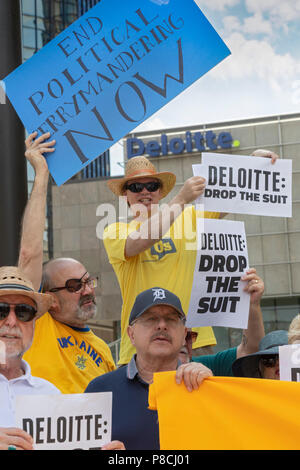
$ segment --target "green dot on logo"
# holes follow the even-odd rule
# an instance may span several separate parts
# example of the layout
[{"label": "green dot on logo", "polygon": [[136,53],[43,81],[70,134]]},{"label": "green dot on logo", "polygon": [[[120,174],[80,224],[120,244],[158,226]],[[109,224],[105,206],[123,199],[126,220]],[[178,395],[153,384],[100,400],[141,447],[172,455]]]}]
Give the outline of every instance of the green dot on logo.
[{"label": "green dot on logo", "polygon": [[239,140],[235,140],[234,142],[233,140],[233,147],[239,147],[240,145],[240,141]]}]

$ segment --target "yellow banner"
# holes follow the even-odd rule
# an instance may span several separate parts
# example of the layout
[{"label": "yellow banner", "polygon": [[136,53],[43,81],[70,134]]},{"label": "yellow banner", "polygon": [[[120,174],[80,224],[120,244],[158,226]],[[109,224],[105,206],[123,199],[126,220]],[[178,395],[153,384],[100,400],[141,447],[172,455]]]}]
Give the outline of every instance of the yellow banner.
[{"label": "yellow banner", "polygon": [[158,410],[160,441],[161,450],[300,450],[300,383],[271,380],[228,377],[212,377],[205,380],[198,390],[189,393],[183,383],[178,386],[175,382],[175,372],[154,373],[154,381],[149,390],[149,408]]}]

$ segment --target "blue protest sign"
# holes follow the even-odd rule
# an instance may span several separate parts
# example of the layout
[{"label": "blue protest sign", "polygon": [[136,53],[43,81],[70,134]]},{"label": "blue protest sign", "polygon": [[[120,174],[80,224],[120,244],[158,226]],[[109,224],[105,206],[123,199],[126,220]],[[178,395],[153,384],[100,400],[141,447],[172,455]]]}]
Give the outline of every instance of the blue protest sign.
[{"label": "blue protest sign", "polygon": [[101,0],[98,4],[81,17],[4,80],[7,95],[28,132],[37,131],[39,135],[45,132],[51,132],[51,139],[57,139],[56,151],[47,157],[50,172],[58,185],[62,184],[189,86],[231,53],[193,0]]}]

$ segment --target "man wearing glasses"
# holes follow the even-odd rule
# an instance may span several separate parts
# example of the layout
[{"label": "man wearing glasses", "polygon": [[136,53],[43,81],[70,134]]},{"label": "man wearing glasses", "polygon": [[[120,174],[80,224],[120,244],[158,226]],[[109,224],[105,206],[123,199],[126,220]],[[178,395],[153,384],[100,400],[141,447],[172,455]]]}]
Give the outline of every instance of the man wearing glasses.
[{"label": "man wearing glasses", "polygon": [[76,260],[69,258],[59,258],[48,261],[43,268],[43,291],[51,295],[52,299],[52,304],[48,311],[36,325],[36,330],[33,344],[26,354],[25,357],[31,366],[33,373],[52,382],[64,393],[82,393],[90,381],[95,377],[114,370],[115,366],[110,349],[104,341],[95,335],[87,325],[88,321],[94,318],[97,312],[95,289],[97,285],[97,277],[91,277],[84,266]]},{"label": "man wearing glasses", "polygon": [[35,179],[30,198],[26,206],[23,222],[19,259],[19,267],[0,267],[0,412],[0,450],[26,449],[31,451],[33,443],[31,436],[22,430],[15,427],[15,399],[17,395],[59,394],[60,392],[54,385],[47,381],[32,375],[29,365],[23,360],[24,352],[29,348],[33,338],[35,321],[47,311],[52,301],[51,296],[37,292],[41,281],[45,205],[49,172],[43,153],[54,151],[54,141],[47,142],[48,134],[37,138],[33,133],[26,141],[26,157],[35,170]]},{"label": "man wearing glasses", "polygon": [[30,200],[25,212],[23,223],[19,265],[32,281],[35,288],[40,289],[43,267],[43,291],[50,293],[52,300],[52,306],[42,318],[36,322],[34,339],[31,348],[25,353],[24,358],[30,365],[33,375],[44,378],[54,384],[63,393],[82,393],[91,379],[114,369],[115,365],[109,348],[106,343],[95,335],[89,328],[86,323],[96,315],[95,289],[97,285],[97,279],[91,277],[83,265],[74,259],[60,259],[52,260],[43,266],[43,236],[45,221],[45,206],[49,173],[46,161],[42,154],[46,152],[53,152],[55,141],[48,142],[49,133],[36,138],[36,134],[30,134],[26,141],[26,156],[36,171],[35,181]]},{"label": "man wearing glasses", "polygon": [[[169,203],[158,207],[159,202],[168,195],[175,186],[176,176],[170,172],[158,172],[153,164],[146,158],[141,156],[132,158],[127,163],[124,177],[120,179],[111,179],[107,183],[112,192],[118,196],[126,197],[127,202],[133,213],[133,220],[129,223],[119,222],[109,225],[104,231],[103,239],[106,252],[118,279],[123,301],[121,316],[121,327],[120,364],[127,364],[134,353],[134,348],[127,335],[127,328],[129,316],[136,296],[141,292],[157,285],[169,290],[179,297],[182,303],[184,311],[188,311],[188,304],[190,297],[196,254],[195,249],[189,247],[196,239],[196,212],[193,206],[189,205],[205,190],[205,178],[193,177],[188,179],[178,193],[173,197]],[[197,347],[215,345],[216,340],[211,327],[201,327],[198,334]],[[218,218],[220,214],[214,213],[205,213],[205,217]]]},{"label": "man wearing glasses", "polygon": [[[191,293],[196,255],[196,229],[197,217],[214,218],[221,218],[226,214],[196,211],[192,204],[203,192],[206,184],[205,179],[199,176],[188,178],[180,189],[167,204],[159,205],[160,201],[168,195],[175,186],[176,176],[170,172],[158,172],[153,164],[144,155],[131,158],[127,163],[124,178],[110,179],[107,183],[114,195],[125,197],[133,213],[133,220],[129,223],[119,222],[111,224],[104,230],[103,239],[105,248],[110,262],[116,274],[122,295],[120,364],[125,364],[129,362],[134,352],[134,348],[130,342],[126,332],[129,317],[132,306],[137,295],[144,290],[159,285],[176,294],[181,300],[184,311],[188,311],[188,307]],[[205,348],[210,354],[209,347],[215,345],[216,341],[212,328],[208,327],[197,328],[198,333],[194,348]],[[274,163],[278,156],[272,152],[265,150],[258,150],[253,155],[268,157]]]},{"label": "man wearing glasses", "polygon": [[131,342],[136,347],[136,354],[132,358],[128,365],[93,380],[86,389],[86,393],[113,392],[112,423],[112,442],[104,446],[102,450],[156,450],[160,448],[159,441],[158,412],[148,409],[148,395],[149,385],[153,380],[153,374],[157,372],[176,371],[174,379],[179,385],[182,381],[190,392],[197,389],[205,378],[212,376],[211,371],[201,364],[193,363],[180,365],[178,358],[179,351],[184,343],[187,330],[185,326],[185,315],[179,298],[168,290],[159,287],[155,287],[144,291],[137,296],[130,315],[127,333]]}]

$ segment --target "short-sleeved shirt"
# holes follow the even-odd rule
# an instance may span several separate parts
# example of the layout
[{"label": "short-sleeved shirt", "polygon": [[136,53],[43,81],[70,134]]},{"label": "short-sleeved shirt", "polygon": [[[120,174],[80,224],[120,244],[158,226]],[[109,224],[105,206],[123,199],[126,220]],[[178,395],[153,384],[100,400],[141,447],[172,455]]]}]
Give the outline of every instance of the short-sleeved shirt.
[{"label": "short-sleeved shirt", "polygon": [[110,373],[101,376],[93,380],[88,386],[85,393],[108,392],[112,392],[112,440],[118,440],[124,443],[126,450],[159,450],[159,431],[157,411],[148,409],[148,397],[149,385],[140,378],[136,366],[134,355],[129,364],[122,366],[118,369]]},{"label": "short-sleeved shirt", "polygon": [[237,348],[235,347],[217,353],[212,355],[193,356],[191,361],[204,364],[207,367],[212,371],[214,376],[233,376],[232,367],[233,362],[237,359]]},{"label": "short-sleeved shirt", "polygon": [[[135,351],[127,334],[127,326],[131,310],[138,293],[153,287],[160,287],[169,290],[180,298],[184,313],[188,311],[189,304],[193,281],[197,250],[196,240],[197,228],[197,218],[219,218],[219,214],[211,212],[196,212],[194,206],[189,206],[177,217],[169,229],[157,243],[147,250],[127,259],[125,255],[125,246],[128,235],[138,229],[140,223],[133,219],[129,224],[120,222],[109,225],[104,231],[103,238],[105,248],[118,280],[123,300],[121,316],[121,331],[120,364],[128,363]],[[203,327],[198,329],[198,337],[194,347],[199,347],[216,344],[215,336],[211,327]]]},{"label": "short-sleeved shirt", "polygon": [[22,363],[22,367],[24,374],[13,379],[8,380],[5,376],[0,373],[0,427],[16,427],[15,400],[16,396],[23,395],[60,394],[61,392],[51,383],[43,379],[31,375],[30,367],[23,359]]},{"label": "short-sleeved shirt", "polygon": [[111,371],[115,369],[114,361],[109,346],[92,332],[89,327],[83,328],[76,328],[56,321],[48,312],[36,321],[35,328],[34,339],[31,347],[24,355],[25,360],[30,364],[33,375],[41,377],[51,382],[64,393],[68,394],[73,393],[83,393],[90,381],[94,378],[100,375]]}]

